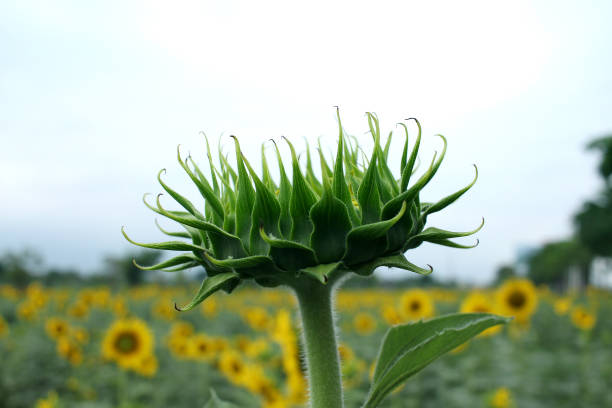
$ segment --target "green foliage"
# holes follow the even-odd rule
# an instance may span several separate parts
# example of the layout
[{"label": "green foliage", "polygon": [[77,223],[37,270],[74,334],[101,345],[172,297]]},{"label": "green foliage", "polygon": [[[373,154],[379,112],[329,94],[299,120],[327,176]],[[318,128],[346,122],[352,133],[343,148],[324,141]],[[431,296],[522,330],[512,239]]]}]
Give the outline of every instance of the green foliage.
[{"label": "green foliage", "polygon": [[595,256],[608,257],[612,257],[612,187],[611,183],[612,167],[612,136],[607,136],[595,140],[588,145],[588,148],[598,150],[601,154],[601,160],[598,168],[599,172],[603,179],[605,184],[604,188],[597,199],[585,202],[581,209],[574,217],[578,238]]},{"label": "green foliage", "polygon": [[0,259],[0,283],[5,283],[12,284],[18,287],[24,287],[31,282],[39,271],[42,260],[41,256],[34,251],[27,249],[17,252],[5,252]]},{"label": "green foliage", "polygon": [[210,390],[211,397],[210,399],[204,407],[205,408],[235,408],[235,406],[234,405],[227,402],[222,401],[217,395],[213,389]]},{"label": "green foliage", "polygon": [[595,255],[605,257],[612,257],[612,190],[607,190],[599,201],[591,201],[584,204],[582,209],[574,218],[577,229],[577,235],[581,242]]},{"label": "green foliage", "polygon": [[313,170],[311,153],[307,147],[305,170],[301,165],[294,146],[285,138],[291,154],[291,179],[287,175],[278,147],[274,143],[280,176],[277,185],[270,174],[267,160],[262,147],[262,169],[260,177],[244,156],[235,137],[236,169],[232,168],[227,158],[219,152],[218,166],[214,163],[207,143],[210,173],[207,178],[191,158],[184,159],[178,154],[179,163],[201,193],[205,205],[196,205],[167,185],[162,178],[163,170],[157,175],[161,186],[184,210],[180,211],[165,210],[158,195],[155,206],[144,200],[151,210],[179,224],[185,231],[167,231],[161,228],[162,232],[176,238],[186,238],[189,242],[178,240],[152,244],[138,243],[125,236],[131,242],[142,247],[186,252],[160,264],[140,268],[175,271],[203,265],[210,280],[219,275],[232,276],[231,284],[203,284],[207,289],[206,296],[196,295],[190,306],[195,305],[216,290],[222,289],[229,292],[241,282],[250,279],[263,286],[289,285],[294,287],[311,278],[324,285],[353,271],[369,277],[376,267],[385,265],[425,274],[432,271],[411,264],[404,256],[405,251],[427,242],[459,248],[474,247],[457,243],[449,239],[475,234],[482,226],[467,232],[455,232],[425,227],[428,215],[441,210],[451,204],[472,187],[477,177],[466,187],[434,203],[421,203],[420,192],[435,175],[445,155],[447,140],[441,136],[444,145],[440,155],[435,155],[425,173],[410,186],[421,138],[420,124],[414,119],[418,127],[418,136],[411,151],[408,142],[408,128],[404,123],[405,139],[401,166],[396,179],[387,163],[392,133],[383,144],[378,118],[374,113],[368,113],[367,118],[374,146],[368,158],[354,139],[345,133],[338,114],[339,134],[335,160],[328,161],[319,149],[321,174],[317,176]]},{"label": "green foliage", "polygon": [[592,257],[589,251],[579,241],[573,240],[554,242],[546,244],[530,257],[528,263],[528,276],[535,284],[555,284],[560,285],[566,282],[569,271],[573,268],[579,268],[583,275],[585,282],[583,283],[588,283],[588,272]]},{"label": "green foliage", "polygon": [[384,339],[379,353],[369,394],[363,408],[375,407],[379,405],[385,397],[407,379],[422,369],[441,355],[459,346],[486,329],[495,325],[506,323],[509,319],[494,315],[481,313],[471,314],[453,314],[415,323],[392,327],[387,333]]}]

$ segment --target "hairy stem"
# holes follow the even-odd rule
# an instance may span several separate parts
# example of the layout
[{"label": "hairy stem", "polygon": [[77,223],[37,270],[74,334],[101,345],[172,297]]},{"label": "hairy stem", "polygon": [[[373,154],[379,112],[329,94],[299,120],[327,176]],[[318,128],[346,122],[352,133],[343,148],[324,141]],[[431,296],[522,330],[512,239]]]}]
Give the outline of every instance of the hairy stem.
[{"label": "hairy stem", "polygon": [[343,408],[343,402],[340,365],[332,308],[332,285],[322,285],[316,282],[299,287],[295,289],[297,295],[302,322],[310,393],[310,407],[315,408]]}]

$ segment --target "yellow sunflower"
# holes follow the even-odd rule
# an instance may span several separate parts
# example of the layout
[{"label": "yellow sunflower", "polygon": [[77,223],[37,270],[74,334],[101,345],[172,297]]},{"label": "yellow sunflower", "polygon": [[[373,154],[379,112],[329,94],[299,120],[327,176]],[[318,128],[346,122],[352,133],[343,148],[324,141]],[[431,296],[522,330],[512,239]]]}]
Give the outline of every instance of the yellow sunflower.
[{"label": "yellow sunflower", "polygon": [[4,337],[5,336],[9,333],[9,328],[8,323],[4,320],[2,316],[0,314],[0,338]]},{"label": "yellow sunflower", "polygon": [[116,320],[107,331],[102,342],[102,351],[104,358],[116,361],[122,368],[136,368],[144,357],[151,355],[153,351],[154,339],[152,332],[144,321],[134,318]]},{"label": "yellow sunflower", "polygon": [[435,312],[434,304],[430,295],[425,291],[421,289],[413,289],[405,292],[400,299],[400,306],[399,311],[404,320],[408,320],[410,321],[419,319],[432,317]]},{"label": "yellow sunflower", "polygon": [[573,324],[577,327],[582,330],[590,330],[594,327],[596,322],[596,318],[594,314],[584,307],[579,305],[573,308],[571,314],[571,320]]},{"label": "yellow sunflower", "polygon": [[58,354],[68,360],[71,364],[76,366],[81,364],[83,357],[82,351],[74,341],[64,336],[59,338],[57,342],[57,350]]},{"label": "yellow sunflower", "polygon": [[555,299],[554,305],[554,309],[556,314],[560,316],[565,315],[566,315],[571,307],[572,303],[572,302],[571,298],[567,297],[563,297],[556,300]]},{"label": "yellow sunflower", "polygon": [[368,335],[372,333],[376,327],[376,320],[368,313],[361,312],[361,313],[356,314],[353,320],[353,324],[356,332],[361,335]]},{"label": "yellow sunflower", "polygon": [[384,305],[381,309],[381,314],[384,319],[388,325],[395,325],[400,323],[401,319],[398,312],[397,312],[396,308],[390,305]]},{"label": "yellow sunflower", "polygon": [[490,406],[493,408],[509,408],[513,406],[511,394],[507,387],[499,387],[493,394],[490,401]]},{"label": "yellow sunflower", "polygon": [[[460,313],[495,313],[494,303],[482,292],[475,291],[468,294],[461,304],[460,309]],[[502,325],[496,325],[482,332],[479,336],[490,336],[496,334],[502,329]]]},{"label": "yellow sunflower", "polygon": [[219,362],[218,362],[220,371],[233,383],[240,385],[246,384],[248,381],[248,373],[247,366],[241,356],[237,352],[230,350],[221,353],[219,357]]},{"label": "yellow sunflower", "polygon": [[500,287],[496,290],[496,298],[497,308],[500,314],[507,316],[514,316],[519,323],[527,323],[536,310],[538,302],[536,288],[530,280],[518,278],[508,280]]},{"label": "yellow sunflower", "polygon": [[156,358],[154,354],[150,354],[145,356],[135,365],[134,370],[139,374],[143,376],[150,377],[154,376],[157,372],[158,368],[158,363]]},{"label": "yellow sunflower", "polygon": [[56,339],[63,337],[67,335],[70,329],[69,324],[64,320],[59,318],[50,318],[46,320],[45,327],[47,333],[51,338]]},{"label": "yellow sunflower", "polygon": [[190,337],[187,341],[188,353],[191,358],[202,361],[209,361],[213,359],[216,353],[215,345],[212,339],[207,336],[203,334],[197,334]]}]

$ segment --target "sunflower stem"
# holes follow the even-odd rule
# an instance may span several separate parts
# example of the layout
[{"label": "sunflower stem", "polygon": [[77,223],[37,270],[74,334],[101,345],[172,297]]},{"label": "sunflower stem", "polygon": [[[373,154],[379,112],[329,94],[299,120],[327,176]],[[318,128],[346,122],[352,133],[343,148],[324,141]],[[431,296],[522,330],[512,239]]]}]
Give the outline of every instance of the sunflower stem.
[{"label": "sunflower stem", "polygon": [[325,285],[313,281],[313,282],[295,288],[302,322],[306,361],[308,370],[308,379],[310,391],[310,408],[343,408],[343,397],[340,364],[333,313],[333,289],[331,284]]}]

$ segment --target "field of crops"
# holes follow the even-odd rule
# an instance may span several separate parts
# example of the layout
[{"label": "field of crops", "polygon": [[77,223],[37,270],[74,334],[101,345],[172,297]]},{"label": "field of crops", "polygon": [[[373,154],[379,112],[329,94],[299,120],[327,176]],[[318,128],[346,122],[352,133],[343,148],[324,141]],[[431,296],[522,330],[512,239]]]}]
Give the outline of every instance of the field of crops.
[{"label": "field of crops", "polygon": [[[52,289],[33,284],[24,290],[0,285],[0,407],[203,407],[213,388],[220,397],[240,407],[302,407],[307,394],[294,301],[289,292],[240,288],[231,297],[219,294],[204,302],[198,310],[180,313],[174,310],[173,301],[184,302],[195,288],[146,286],[115,292],[103,287]],[[483,291],[438,289],[376,290],[341,290],[336,297],[347,408],[358,407],[368,390],[369,378],[380,341],[389,325],[458,311],[489,312],[516,316],[512,323],[502,328],[495,327],[426,368],[384,402],[384,407],[612,407],[612,318],[612,296],[607,292],[590,289],[581,294],[558,295],[521,280]]]}]

